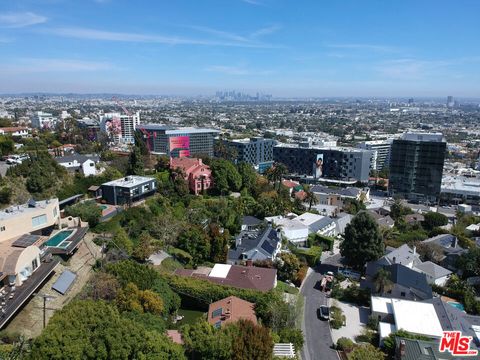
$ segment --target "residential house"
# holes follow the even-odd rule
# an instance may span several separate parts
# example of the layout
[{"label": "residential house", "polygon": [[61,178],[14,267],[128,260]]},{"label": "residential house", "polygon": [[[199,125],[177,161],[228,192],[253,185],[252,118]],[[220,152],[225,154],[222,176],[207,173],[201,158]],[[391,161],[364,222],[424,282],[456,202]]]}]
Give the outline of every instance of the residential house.
[{"label": "residential house", "polygon": [[248,320],[256,324],[257,320],[254,308],[255,304],[252,303],[239,298],[235,296],[230,296],[220,300],[209,305],[207,321],[216,328],[220,328],[228,324],[236,322],[241,319]]},{"label": "residential house", "polygon": [[380,343],[393,332],[402,329],[411,333],[438,339],[442,338],[443,330],[440,320],[437,315],[434,305],[430,303],[385,297],[371,296],[371,316],[379,320],[379,327]]},{"label": "residential house", "polygon": [[453,272],[445,268],[430,261],[426,261],[416,265],[413,269],[426,275],[427,281],[430,284],[434,284],[440,286],[444,286],[452,273]]},{"label": "residential house", "polygon": [[339,208],[343,207],[347,199],[353,200],[357,200],[368,201],[370,192],[369,188],[360,189],[355,187],[339,188],[331,188],[327,186],[321,185],[316,185],[311,187],[310,191],[311,190],[317,198],[319,204],[324,205],[333,205]]},{"label": "residential house", "polygon": [[345,233],[345,229],[348,224],[350,223],[353,218],[353,215],[346,213],[340,213],[334,220],[336,225],[336,229],[335,231],[337,236],[342,235]]},{"label": "residential house", "polygon": [[14,137],[26,137],[30,136],[30,129],[27,127],[2,127],[4,128],[0,128],[0,135],[10,135]]},{"label": "residential house", "polygon": [[174,273],[180,276],[194,277],[206,280],[216,284],[230,286],[238,288],[249,289],[266,292],[276,287],[277,283],[277,269],[263,268],[252,266],[245,266],[225,264],[215,264],[213,268],[204,268],[200,267],[196,269],[177,269]]},{"label": "residential house", "polygon": [[196,195],[197,195],[210,188],[213,186],[213,179],[211,170],[208,165],[203,164],[202,159],[183,157],[173,158],[173,156],[170,160],[170,169],[181,169],[185,176],[185,180],[187,181],[190,191]]},{"label": "residential house", "polygon": [[[57,248],[63,254],[69,254],[76,248],[87,231],[79,219],[71,218],[61,219],[58,198],[40,201],[31,200],[24,204],[12,206],[0,211],[0,289],[3,294],[4,301],[0,305],[0,310],[3,315],[0,319],[0,328],[4,326],[53,272],[58,262],[51,257],[51,253],[56,253]],[[55,234],[62,232],[61,237]],[[54,230],[58,228],[63,230]],[[75,225],[70,228],[71,224]]]},{"label": "residential house", "polygon": [[447,351],[443,352],[439,352],[440,344],[440,340],[437,339],[428,341],[424,340],[408,339],[407,338],[395,337],[395,343],[396,341],[395,359],[400,360],[418,360],[454,360],[459,358]]},{"label": "residential house", "polygon": [[279,231],[267,225],[264,229],[259,228],[252,230],[241,231],[241,232],[236,238],[235,247],[228,250],[227,261],[228,264],[243,264],[248,260],[254,261],[269,260],[274,260],[281,248],[281,239]]},{"label": "residential house", "polygon": [[380,290],[380,295],[389,296],[393,298],[416,300],[420,300],[431,299],[433,295],[431,287],[428,282],[425,274],[400,264],[384,265],[380,265],[375,262],[369,262],[367,266],[365,279],[361,281],[361,287],[371,289],[373,294],[377,292],[375,288],[375,277],[381,267],[390,274],[391,287],[387,288]]},{"label": "residential house", "polygon": [[101,170],[96,168],[100,160],[99,156],[93,155],[84,155],[74,154],[76,155],[64,156],[55,158],[55,161],[60,165],[66,168],[70,171],[80,172],[85,176],[94,176],[100,174]]},{"label": "residential house", "polygon": [[121,205],[130,204],[144,199],[149,196],[153,195],[156,191],[157,185],[156,179],[152,177],[147,177],[132,175],[108,182],[101,185],[101,189],[102,199],[107,203],[113,205]]},{"label": "residential house", "polygon": [[252,231],[258,229],[263,223],[263,221],[253,216],[245,216],[242,218],[241,231]]},{"label": "residential house", "polygon": [[425,219],[423,215],[418,213],[413,213],[415,214],[409,214],[405,215],[404,219],[406,223],[410,225],[419,224],[425,220]]},{"label": "residential house", "polygon": [[287,240],[296,245],[305,244],[309,236],[307,235],[317,233],[326,236],[336,236],[336,225],[334,220],[328,217],[307,212],[299,216],[290,212],[285,216],[274,216],[265,218],[265,220],[281,229],[282,234]]},{"label": "residential house", "polygon": [[442,249],[444,257],[440,260],[439,265],[453,271],[457,270],[456,264],[459,257],[468,251],[459,245],[457,237],[451,234],[441,234],[434,237],[422,241],[423,244],[433,244],[437,245]]},{"label": "residential house", "polygon": [[380,213],[374,210],[367,210],[366,213],[367,213],[374,218],[379,227],[388,228],[390,229],[394,227],[395,223],[395,221],[388,215],[383,215]]}]

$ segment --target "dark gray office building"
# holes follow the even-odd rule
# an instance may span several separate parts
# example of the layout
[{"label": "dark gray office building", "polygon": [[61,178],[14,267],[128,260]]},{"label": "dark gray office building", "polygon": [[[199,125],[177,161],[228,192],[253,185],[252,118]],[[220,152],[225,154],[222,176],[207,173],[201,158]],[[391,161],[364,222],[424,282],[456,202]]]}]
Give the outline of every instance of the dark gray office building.
[{"label": "dark gray office building", "polygon": [[113,205],[120,205],[129,204],[143,199],[155,193],[157,187],[157,183],[155,178],[131,175],[126,177],[108,182],[101,185],[101,191],[102,199],[106,201],[106,203]]},{"label": "dark gray office building", "polygon": [[185,128],[168,126],[153,124],[136,125],[136,131],[139,132],[146,142],[150,151],[157,154],[163,154],[172,157],[193,156],[191,157],[206,155],[210,157],[214,157],[214,144],[215,138],[220,131],[214,129],[186,127]]},{"label": "dark gray office building", "polygon": [[446,150],[446,142],[442,134],[420,133],[405,133],[401,139],[397,139],[393,141],[391,151],[390,165],[389,192],[391,196],[398,196],[413,201],[428,203],[436,203],[440,194],[443,169]]},{"label": "dark gray office building", "polygon": [[274,160],[273,155],[273,149],[275,145],[275,140],[262,138],[247,138],[245,139],[223,140],[223,144],[227,147],[234,149],[237,155],[235,160],[238,162],[245,162],[250,164],[256,168],[258,172],[262,173],[272,166]]},{"label": "dark gray office building", "polygon": [[290,174],[310,176],[317,179],[329,179],[366,182],[368,181],[370,169],[370,163],[373,153],[373,151],[353,148],[335,147],[324,148],[307,146],[307,144],[301,145],[280,144],[274,147],[274,160],[286,165]]}]

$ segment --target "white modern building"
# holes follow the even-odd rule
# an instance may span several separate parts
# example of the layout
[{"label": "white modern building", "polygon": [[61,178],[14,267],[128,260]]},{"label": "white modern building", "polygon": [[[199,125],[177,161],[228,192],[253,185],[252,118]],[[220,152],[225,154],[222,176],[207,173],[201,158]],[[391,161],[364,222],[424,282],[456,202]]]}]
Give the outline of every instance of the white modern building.
[{"label": "white modern building", "polygon": [[476,204],[474,205],[480,204],[480,179],[461,176],[455,176],[447,175],[442,178],[441,187],[441,193],[440,197],[442,201],[459,204],[459,203]]},{"label": "white modern building", "polygon": [[140,124],[140,113],[136,112],[135,114],[129,115],[118,113],[106,113],[100,116],[100,129],[111,137],[113,142],[117,144],[123,143],[130,144],[134,144],[134,139],[136,127]]},{"label": "white modern building", "polygon": [[36,112],[35,112],[31,119],[31,123],[32,127],[38,128],[41,129],[53,129],[58,121],[58,118],[49,113],[47,113],[42,111],[38,111]]},{"label": "white modern building", "polygon": [[73,155],[69,156],[58,157],[54,160],[60,165],[72,171],[81,172],[85,176],[92,176],[100,174],[102,171],[102,169],[97,169],[97,165],[100,160],[98,156],[77,155]]},{"label": "white modern building", "polygon": [[373,151],[374,155],[372,156],[371,169],[380,171],[384,168],[389,166],[390,156],[391,147],[393,139],[388,139],[384,140],[366,141],[358,144],[357,147],[362,149],[369,150]]}]

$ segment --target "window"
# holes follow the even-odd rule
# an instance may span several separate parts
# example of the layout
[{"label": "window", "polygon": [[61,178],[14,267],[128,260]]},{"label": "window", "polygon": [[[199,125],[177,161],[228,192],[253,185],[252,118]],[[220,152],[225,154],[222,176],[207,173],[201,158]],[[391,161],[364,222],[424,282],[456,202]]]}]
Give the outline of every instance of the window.
[{"label": "window", "polygon": [[32,262],[32,270],[34,271],[38,266],[38,260],[36,257]]},{"label": "window", "polygon": [[401,292],[401,296],[404,297],[406,296],[406,293],[405,292]]},{"label": "window", "polygon": [[220,329],[221,325],[221,321],[219,321],[215,323],[214,326],[216,329]]},{"label": "window", "polygon": [[56,217],[58,213],[57,210],[56,206],[53,210],[53,216]]},{"label": "window", "polygon": [[212,313],[212,318],[214,318],[222,315],[222,308],[219,308],[215,310]]},{"label": "window", "polygon": [[47,217],[44,213],[44,215],[37,216],[32,218],[32,227],[37,227],[43,225],[47,223]]}]

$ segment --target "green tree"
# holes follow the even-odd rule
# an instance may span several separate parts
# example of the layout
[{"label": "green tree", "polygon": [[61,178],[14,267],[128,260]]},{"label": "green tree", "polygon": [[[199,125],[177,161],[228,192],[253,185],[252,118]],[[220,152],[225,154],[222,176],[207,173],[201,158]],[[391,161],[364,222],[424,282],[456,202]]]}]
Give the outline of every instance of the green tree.
[{"label": "green tree", "polygon": [[397,198],[391,206],[390,216],[391,216],[393,220],[398,221],[399,219],[404,217],[405,215],[413,213],[413,211],[408,207],[403,205],[402,201],[401,200]]},{"label": "green tree", "polygon": [[356,199],[350,199],[348,198],[344,200],[344,204],[343,206],[346,212],[352,215],[356,215],[358,213],[363,210],[366,210],[366,206],[360,201]]},{"label": "green tree", "polygon": [[464,277],[476,276],[480,276],[480,248],[476,247],[471,249],[466,253],[462,254],[457,261],[457,266],[462,272]]},{"label": "green tree", "polygon": [[255,185],[257,174],[254,168],[250,164],[243,162],[242,162],[238,164],[238,171],[242,178],[242,188],[248,190],[246,191],[251,192],[252,189]]},{"label": "green tree", "polygon": [[304,185],[303,188],[305,192],[305,196],[306,194],[304,201],[309,204],[308,210],[309,212],[314,204],[315,206],[318,202],[318,200],[314,193],[311,190],[309,185]]},{"label": "green tree", "polygon": [[280,280],[284,281],[288,280],[293,282],[297,276],[297,272],[300,270],[301,264],[298,258],[294,254],[290,253],[282,253],[276,260],[275,258],[274,264],[277,269],[277,274]]},{"label": "green tree", "polygon": [[129,158],[127,174],[130,175],[143,175],[144,173],[144,166],[142,157],[141,150],[138,146],[134,146],[130,154]]},{"label": "green tree", "polygon": [[224,331],[217,330],[207,322],[203,321],[198,321],[192,325],[186,325],[181,328],[181,331],[185,345],[186,353],[190,359],[228,360],[232,359],[232,338]]},{"label": "green tree", "polygon": [[93,201],[85,201],[71,206],[67,206],[64,213],[68,216],[79,217],[84,221],[88,222],[89,226],[92,227],[96,226],[99,222],[102,212],[101,208]]},{"label": "green tree", "polygon": [[0,136],[0,156],[5,156],[10,154],[14,152],[15,146],[15,144],[13,140],[9,137],[4,136]]},{"label": "green tree", "polygon": [[174,344],[164,335],[154,331],[148,331],[134,322],[121,316],[115,307],[102,301],[88,301],[75,300],[54,314],[46,328],[39,337],[33,340],[30,359],[98,359],[102,360],[113,359],[186,359],[180,346]]},{"label": "green tree", "polygon": [[269,329],[255,324],[248,320],[241,319],[235,323],[228,326],[225,331],[230,334],[232,340],[232,360],[239,360],[250,359],[267,360],[272,359],[273,345],[273,341]]},{"label": "green tree", "polygon": [[142,262],[149,258],[153,253],[159,250],[159,244],[152,237],[147,231],[143,231],[140,235],[138,239],[138,243],[133,250],[133,256],[137,259]]},{"label": "green tree", "polygon": [[384,360],[386,355],[380,350],[374,346],[370,344],[360,345],[355,347],[347,356],[348,360]]},{"label": "green tree", "polygon": [[240,191],[242,186],[242,177],[233,163],[227,160],[219,159],[211,160],[209,165],[211,169],[214,180],[214,187],[217,192],[221,194],[225,194],[231,191]]},{"label": "green tree", "polygon": [[378,226],[373,218],[367,212],[361,212],[355,216],[345,230],[344,240],[340,243],[340,251],[341,253],[351,265],[358,269],[362,269],[366,262],[376,260],[384,254],[384,245]]},{"label": "green tree", "polygon": [[202,262],[210,259],[211,250],[211,246],[209,237],[201,227],[195,226],[191,226],[185,230],[181,233],[178,239],[178,246],[182,249],[188,252],[192,256],[193,260],[193,265],[197,265]]},{"label": "green tree", "polygon": [[430,211],[424,215],[424,221],[422,222],[422,226],[427,230],[432,230],[433,228],[443,226],[448,224],[448,218],[444,215],[440,213]]}]

